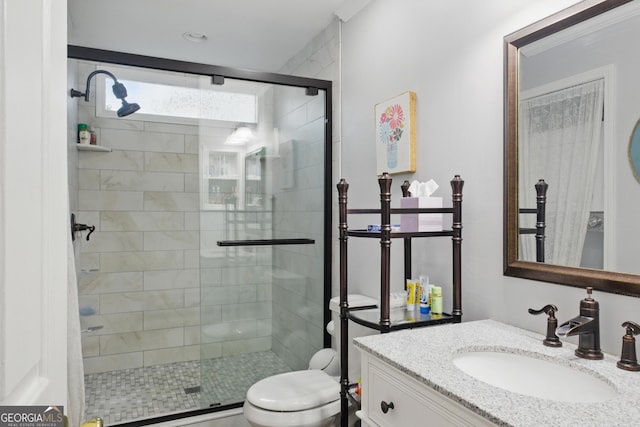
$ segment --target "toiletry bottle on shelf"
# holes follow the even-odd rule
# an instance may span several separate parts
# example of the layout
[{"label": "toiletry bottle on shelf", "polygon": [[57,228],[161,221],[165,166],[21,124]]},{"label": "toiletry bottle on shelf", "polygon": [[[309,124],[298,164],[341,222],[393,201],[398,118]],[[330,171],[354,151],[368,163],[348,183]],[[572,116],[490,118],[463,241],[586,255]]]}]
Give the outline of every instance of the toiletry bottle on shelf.
[{"label": "toiletry bottle on shelf", "polygon": [[89,128],[90,138],[90,145],[97,145],[97,134],[95,130],[95,129],[93,122]]},{"label": "toiletry bottle on shelf", "polygon": [[427,314],[430,312],[429,301],[429,277],[422,275],[419,277],[420,287],[420,302],[419,300],[420,308],[420,313]]},{"label": "toiletry bottle on shelf", "polygon": [[442,288],[439,286],[435,286],[432,288],[431,305],[431,311],[432,315],[441,315],[443,311],[442,304]]},{"label": "toiletry bottle on shelf", "polygon": [[412,279],[406,279],[407,301],[407,311],[413,311],[415,310],[416,302],[416,282]]},{"label": "toiletry bottle on shelf", "polygon": [[88,130],[87,124],[80,123],[79,125],[78,123],[78,143],[81,144],[89,144],[90,142],[90,134]]}]

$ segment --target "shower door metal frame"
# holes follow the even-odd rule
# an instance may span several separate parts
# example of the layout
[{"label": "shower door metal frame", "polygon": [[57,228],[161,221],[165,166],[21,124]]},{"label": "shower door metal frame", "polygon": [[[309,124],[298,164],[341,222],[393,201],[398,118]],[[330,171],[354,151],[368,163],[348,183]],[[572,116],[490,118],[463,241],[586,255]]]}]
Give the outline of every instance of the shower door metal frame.
[{"label": "shower door metal frame", "polygon": [[[225,78],[278,85],[282,85],[305,88],[307,95],[314,96],[321,90],[325,92],[324,157],[324,222],[323,226],[324,232],[324,305],[323,309],[325,326],[331,319],[331,315],[328,304],[332,289],[331,282],[332,236],[332,120],[332,81],[295,76],[268,72],[264,72],[161,58],[92,48],[73,45],[68,45],[67,58],[129,66],[204,76],[210,76],[213,82]],[[139,426],[163,422],[235,408],[242,407],[243,401],[239,403],[172,414],[129,423],[122,424],[118,426]],[[331,347],[331,336],[324,330],[323,347]]]}]

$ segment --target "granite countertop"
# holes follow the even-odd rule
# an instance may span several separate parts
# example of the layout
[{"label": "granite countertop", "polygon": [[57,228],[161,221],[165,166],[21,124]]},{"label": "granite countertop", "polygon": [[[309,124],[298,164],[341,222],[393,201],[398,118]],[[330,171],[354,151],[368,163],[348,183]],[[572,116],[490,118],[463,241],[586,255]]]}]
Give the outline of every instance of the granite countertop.
[{"label": "granite countertop", "polygon": [[[585,360],[574,355],[575,345],[564,341],[562,348],[550,348],[541,344],[545,336],[491,320],[476,321],[407,330],[385,334],[354,338],[354,344],[361,350],[369,353],[500,426],[540,426],[544,425],[563,426],[640,426],[640,372],[623,371],[615,366],[620,357],[606,354],[603,360]],[[492,386],[465,373],[456,367],[451,360],[456,356],[467,351],[495,350],[523,354],[572,366],[609,382],[619,394],[611,399],[600,402],[580,403],[562,402],[523,395]],[[549,388],[555,387],[551,382]]]}]

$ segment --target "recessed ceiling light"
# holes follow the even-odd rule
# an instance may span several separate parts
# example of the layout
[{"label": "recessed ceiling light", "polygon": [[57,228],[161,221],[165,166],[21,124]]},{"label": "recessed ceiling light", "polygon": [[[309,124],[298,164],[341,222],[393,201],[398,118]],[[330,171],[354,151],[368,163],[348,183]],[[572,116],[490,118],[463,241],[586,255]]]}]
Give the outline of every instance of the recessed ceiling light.
[{"label": "recessed ceiling light", "polygon": [[204,42],[208,40],[208,37],[204,34],[192,32],[186,32],[184,33],[183,34],[183,38],[188,41],[196,43],[200,43]]}]

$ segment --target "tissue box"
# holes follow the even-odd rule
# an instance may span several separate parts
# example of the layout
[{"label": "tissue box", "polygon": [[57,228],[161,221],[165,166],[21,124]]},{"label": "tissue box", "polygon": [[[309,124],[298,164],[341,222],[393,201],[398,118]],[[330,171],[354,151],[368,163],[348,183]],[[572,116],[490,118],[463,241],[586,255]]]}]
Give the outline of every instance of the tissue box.
[{"label": "tissue box", "polygon": [[[439,213],[435,214],[401,214],[401,230],[410,232],[417,231],[421,232],[438,231],[443,231],[443,214]],[[443,208],[443,201],[442,197],[407,197],[401,199],[401,208]]]}]

